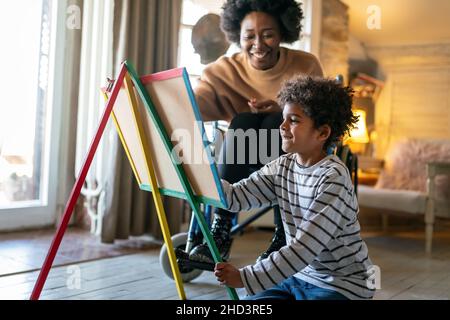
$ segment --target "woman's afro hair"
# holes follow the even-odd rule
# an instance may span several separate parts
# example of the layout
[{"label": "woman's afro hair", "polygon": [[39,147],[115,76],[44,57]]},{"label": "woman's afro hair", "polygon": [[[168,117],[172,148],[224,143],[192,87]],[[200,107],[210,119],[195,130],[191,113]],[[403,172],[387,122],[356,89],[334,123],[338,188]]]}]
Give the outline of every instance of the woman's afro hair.
[{"label": "woman's afro hair", "polygon": [[319,128],[323,125],[329,125],[331,129],[330,135],[324,145],[325,149],[339,141],[344,135],[349,133],[351,129],[355,128],[359,117],[352,113],[352,107],[353,89],[347,86],[343,86],[334,80],[325,78],[305,76],[297,76],[284,83],[278,95],[279,106],[283,107],[290,102],[300,106],[305,114],[313,120],[315,128]]},{"label": "woman's afro hair", "polygon": [[244,18],[250,13],[254,11],[267,13],[276,19],[280,27],[281,41],[285,43],[292,43],[300,38],[301,27],[301,22],[303,18],[303,12],[299,3],[294,0],[227,0],[222,7],[221,24],[221,28],[225,33],[229,41],[239,45],[240,39],[241,24]]}]

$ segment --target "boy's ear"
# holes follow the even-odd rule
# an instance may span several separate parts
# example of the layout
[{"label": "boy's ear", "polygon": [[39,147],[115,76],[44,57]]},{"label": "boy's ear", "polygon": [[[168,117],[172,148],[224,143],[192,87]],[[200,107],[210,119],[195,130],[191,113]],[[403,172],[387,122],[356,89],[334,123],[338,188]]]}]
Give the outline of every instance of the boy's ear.
[{"label": "boy's ear", "polygon": [[331,127],[327,124],[323,125],[319,128],[319,136],[321,140],[326,141],[328,139],[331,134]]}]

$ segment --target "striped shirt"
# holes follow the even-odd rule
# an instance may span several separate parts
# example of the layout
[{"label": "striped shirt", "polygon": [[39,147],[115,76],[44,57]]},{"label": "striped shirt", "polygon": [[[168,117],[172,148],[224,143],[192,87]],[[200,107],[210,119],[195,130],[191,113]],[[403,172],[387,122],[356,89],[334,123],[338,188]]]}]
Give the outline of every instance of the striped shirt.
[{"label": "striped shirt", "polygon": [[360,227],[357,217],[359,210],[357,200],[348,170],[336,155],[329,155],[311,167],[301,167],[296,160],[296,155],[291,153],[284,155],[269,163],[246,179],[234,184],[222,180],[228,203],[228,210],[236,212],[278,204],[281,212],[287,244],[278,251],[271,253],[269,257],[255,264],[239,269],[241,278],[248,293],[252,295],[270,288],[288,278],[294,276],[319,287],[336,291],[351,299],[372,299],[375,290],[370,282],[371,264],[366,245],[360,236]]}]

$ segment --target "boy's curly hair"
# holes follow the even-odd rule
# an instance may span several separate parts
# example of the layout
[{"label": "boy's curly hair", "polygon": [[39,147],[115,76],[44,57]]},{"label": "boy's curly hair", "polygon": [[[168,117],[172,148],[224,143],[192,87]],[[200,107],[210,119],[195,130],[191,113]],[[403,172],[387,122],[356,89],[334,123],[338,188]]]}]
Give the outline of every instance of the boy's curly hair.
[{"label": "boy's curly hair", "polygon": [[301,28],[301,22],[303,18],[303,12],[299,3],[294,0],[227,0],[222,7],[221,22],[221,28],[225,33],[229,41],[239,45],[240,39],[241,24],[246,15],[253,11],[264,12],[274,17],[279,24],[281,36],[281,41],[285,43],[292,43],[299,39]]},{"label": "boy's curly hair", "polygon": [[354,115],[352,111],[352,100],[354,92],[352,88],[342,86],[334,80],[325,78],[306,76],[297,76],[284,83],[278,95],[278,99],[279,105],[283,107],[288,103],[293,103],[297,104],[302,108],[304,113],[313,120],[315,128],[319,128],[323,125],[329,125],[331,129],[330,135],[324,145],[324,150],[339,141],[347,133],[354,128],[358,120],[358,116]]}]

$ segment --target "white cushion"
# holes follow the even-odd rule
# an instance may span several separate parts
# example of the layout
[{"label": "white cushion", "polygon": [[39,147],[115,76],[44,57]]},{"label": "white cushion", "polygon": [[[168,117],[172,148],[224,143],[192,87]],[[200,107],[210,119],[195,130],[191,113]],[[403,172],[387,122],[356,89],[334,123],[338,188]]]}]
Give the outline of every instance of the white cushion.
[{"label": "white cushion", "polygon": [[421,214],[425,213],[426,207],[427,195],[424,193],[416,191],[404,190],[382,189],[378,189],[363,185],[358,185],[358,201],[360,206],[398,211],[404,212]]}]

